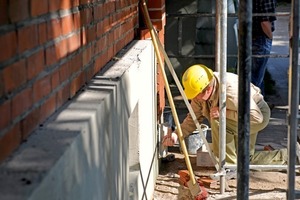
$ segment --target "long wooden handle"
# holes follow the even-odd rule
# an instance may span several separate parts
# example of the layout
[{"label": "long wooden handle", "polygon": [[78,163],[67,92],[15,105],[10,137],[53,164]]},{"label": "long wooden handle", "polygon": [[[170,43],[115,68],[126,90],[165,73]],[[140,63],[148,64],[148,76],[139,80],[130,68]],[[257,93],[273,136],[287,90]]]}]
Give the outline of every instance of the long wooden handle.
[{"label": "long wooden handle", "polygon": [[[216,159],[211,150],[211,148],[206,139],[205,135],[204,135],[200,125],[194,112],[185,94],[178,78],[169,58],[166,53],[162,45],[157,36],[156,32],[155,32],[148,13],[147,6],[145,2],[145,0],[142,0],[142,7],[143,13],[146,19],[146,23],[148,28],[150,31],[151,36],[155,50],[159,55],[158,56],[158,57],[162,57],[160,53],[162,53],[168,68],[180,92],[186,105],[193,120],[195,124],[204,143],[212,161],[217,171],[218,169],[219,171],[219,165]],[[172,114],[174,115],[173,112],[172,110]],[[165,69],[161,70],[164,71],[164,70]],[[178,128],[177,124],[176,125]]]},{"label": "long wooden handle", "polygon": [[184,140],[182,132],[177,113],[174,103],[173,99],[168,82],[166,74],[164,69],[164,65],[158,46],[157,37],[155,36],[156,32],[154,32],[153,26],[149,16],[147,6],[145,0],[142,0],[142,9],[146,22],[148,28],[150,32],[152,40],[158,60],[160,68],[162,72],[164,82],[167,95],[171,109],[176,126],[180,144],[183,151],[185,160],[190,176],[191,180],[192,180],[194,185],[196,184],[195,176],[191,165],[187,150]]}]

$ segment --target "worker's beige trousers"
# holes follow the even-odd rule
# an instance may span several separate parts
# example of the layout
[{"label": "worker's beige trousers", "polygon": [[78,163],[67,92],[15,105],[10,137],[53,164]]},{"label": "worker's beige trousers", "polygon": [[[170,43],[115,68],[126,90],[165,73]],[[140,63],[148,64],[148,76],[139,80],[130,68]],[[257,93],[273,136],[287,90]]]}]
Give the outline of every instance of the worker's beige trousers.
[{"label": "worker's beige trousers", "polygon": [[[250,124],[250,139],[249,143],[250,147],[250,164],[264,165],[271,164],[287,164],[287,149],[283,149],[271,151],[255,151],[255,145],[257,137],[258,132],[265,128],[269,122],[270,114],[270,110],[266,102],[262,101],[258,104],[259,108],[260,106],[264,121],[260,124]],[[237,162],[238,132],[238,126],[237,122],[230,120],[226,119],[226,164],[236,164]],[[219,120],[214,119],[210,120],[212,136],[212,150],[215,156],[219,159]]]}]

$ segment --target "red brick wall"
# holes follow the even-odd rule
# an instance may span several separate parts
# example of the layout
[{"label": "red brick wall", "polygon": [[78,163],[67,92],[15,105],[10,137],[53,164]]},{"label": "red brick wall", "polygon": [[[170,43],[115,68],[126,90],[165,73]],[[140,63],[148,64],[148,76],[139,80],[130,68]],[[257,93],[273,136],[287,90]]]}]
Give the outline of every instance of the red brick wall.
[{"label": "red brick wall", "polygon": [[[164,45],[165,24],[166,23],[165,8],[165,0],[148,0],[147,4],[150,17],[153,25],[157,31],[160,42]],[[159,119],[161,115],[165,106],[165,92],[164,88],[165,86],[162,74],[162,73],[159,66],[157,72],[157,103],[158,101],[157,110],[157,116]],[[140,32],[141,38],[151,38],[149,31],[146,30],[148,29],[142,29]]]},{"label": "red brick wall", "polygon": [[0,0],[0,7],[0,162],[13,152],[31,133],[37,127],[67,101],[71,98],[124,46],[134,39],[134,32],[138,25],[138,0],[121,0],[113,1],[93,0]]}]

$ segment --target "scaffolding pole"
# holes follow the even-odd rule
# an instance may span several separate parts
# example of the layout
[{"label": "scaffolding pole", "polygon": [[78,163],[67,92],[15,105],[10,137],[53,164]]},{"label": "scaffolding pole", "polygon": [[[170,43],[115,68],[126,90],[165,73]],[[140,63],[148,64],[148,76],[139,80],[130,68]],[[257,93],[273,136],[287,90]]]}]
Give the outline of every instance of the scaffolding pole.
[{"label": "scaffolding pole", "polygon": [[300,198],[300,191],[295,190],[295,177],[296,176],[295,167],[297,154],[296,156],[297,147],[296,149],[297,137],[298,122],[299,116],[298,114],[299,110],[298,106],[299,104],[299,65],[298,61],[299,51],[299,0],[292,0],[291,12],[290,25],[290,61],[288,81],[289,81],[289,106],[287,120],[288,118],[288,155],[289,153],[288,162],[288,176],[287,195],[287,199],[291,200]]},{"label": "scaffolding pole", "polygon": [[238,111],[239,115],[238,122],[238,147],[237,174],[238,172],[237,181],[237,199],[245,200],[249,199],[248,192],[249,194],[249,146],[250,124],[250,91],[251,69],[251,58],[252,54],[251,50],[252,42],[252,0],[240,0],[238,15],[239,19],[239,30],[238,39],[239,43],[238,54],[238,74],[239,78],[238,97]]},{"label": "scaffolding pole", "polygon": [[[252,55],[251,47],[252,45],[252,16],[264,16],[266,13],[252,13],[252,0],[239,0],[239,10],[238,15],[227,12],[227,0],[216,1],[216,15],[209,13],[183,14],[173,13],[175,14],[167,14],[167,17],[176,17],[179,21],[179,29],[182,29],[182,21],[178,18],[193,17],[216,17],[216,34],[215,55],[183,55],[181,50],[178,51],[178,55],[168,54],[168,57],[175,58],[215,58],[216,69],[220,72],[221,83],[227,80],[223,76],[226,72],[223,67],[226,66],[226,58],[233,57],[238,57],[239,93],[239,105],[243,105],[238,108],[239,117],[238,126],[238,161],[237,165],[222,165],[221,161],[218,170],[227,168],[232,169],[237,169],[238,176],[237,181],[237,199],[249,199],[249,173],[250,169],[257,170],[288,170],[287,197],[288,200],[296,199],[300,198],[300,190],[295,190],[295,170],[300,169],[300,165],[296,165],[296,154],[297,132],[300,128],[298,120],[300,120],[299,107],[299,81],[300,77],[299,70],[299,15],[299,0],[291,0],[291,13],[284,12],[268,13],[268,16],[290,16],[290,52],[286,55],[277,54],[263,55]],[[250,115],[250,88],[252,57],[286,58],[290,58],[289,81],[289,110],[287,115],[288,125],[288,154],[289,158],[288,165],[250,165],[249,156]],[[237,15],[239,19],[238,50],[238,55],[227,55],[227,47],[226,45],[227,39],[227,17],[236,17]],[[222,115],[226,114],[222,109],[224,105],[221,94],[219,103],[220,107],[220,133],[223,133],[223,128],[221,125],[224,124],[226,129],[226,121],[221,122],[223,120]],[[220,134],[220,159],[222,161],[221,151],[224,140]],[[220,177],[220,191],[223,192],[222,180]],[[182,38],[178,38],[178,42],[182,49]],[[216,169],[219,165],[215,164]],[[225,7],[226,11],[223,10]]]},{"label": "scaffolding pole", "polygon": [[[273,170],[271,171],[277,170],[279,171],[284,170],[288,170],[288,165],[249,165],[249,169],[256,170],[264,171],[267,170],[265,171]],[[235,169],[238,167],[235,165],[225,165],[225,168],[231,169]],[[300,169],[300,165],[295,165],[295,169]]]},{"label": "scaffolding pole", "polygon": [[227,60],[227,0],[221,0],[223,1],[216,0],[216,32],[215,53],[216,57],[215,62],[216,68],[220,75],[220,79],[219,102],[219,114],[220,112],[219,121],[219,135],[220,139],[219,144],[219,163],[220,185],[220,192],[222,195],[225,191],[225,186],[226,182],[225,177],[226,174],[224,166],[225,164],[226,152],[226,82]]}]

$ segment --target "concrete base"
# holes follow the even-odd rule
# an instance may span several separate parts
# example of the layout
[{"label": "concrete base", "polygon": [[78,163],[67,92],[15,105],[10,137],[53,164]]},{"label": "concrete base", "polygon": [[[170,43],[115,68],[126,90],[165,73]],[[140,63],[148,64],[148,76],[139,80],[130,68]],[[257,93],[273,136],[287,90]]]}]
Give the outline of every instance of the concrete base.
[{"label": "concrete base", "polygon": [[156,179],[158,172],[156,115],[156,65],[153,47],[150,41],[134,41],[131,45],[124,49],[115,57],[119,58],[109,63],[105,69],[93,78],[86,88],[32,134],[24,144],[7,160],[0,165],[0,200],[19,200],[23,199],[38,200],[49,200],[62,199],[66,200],[133,199],[152,199]]}]

